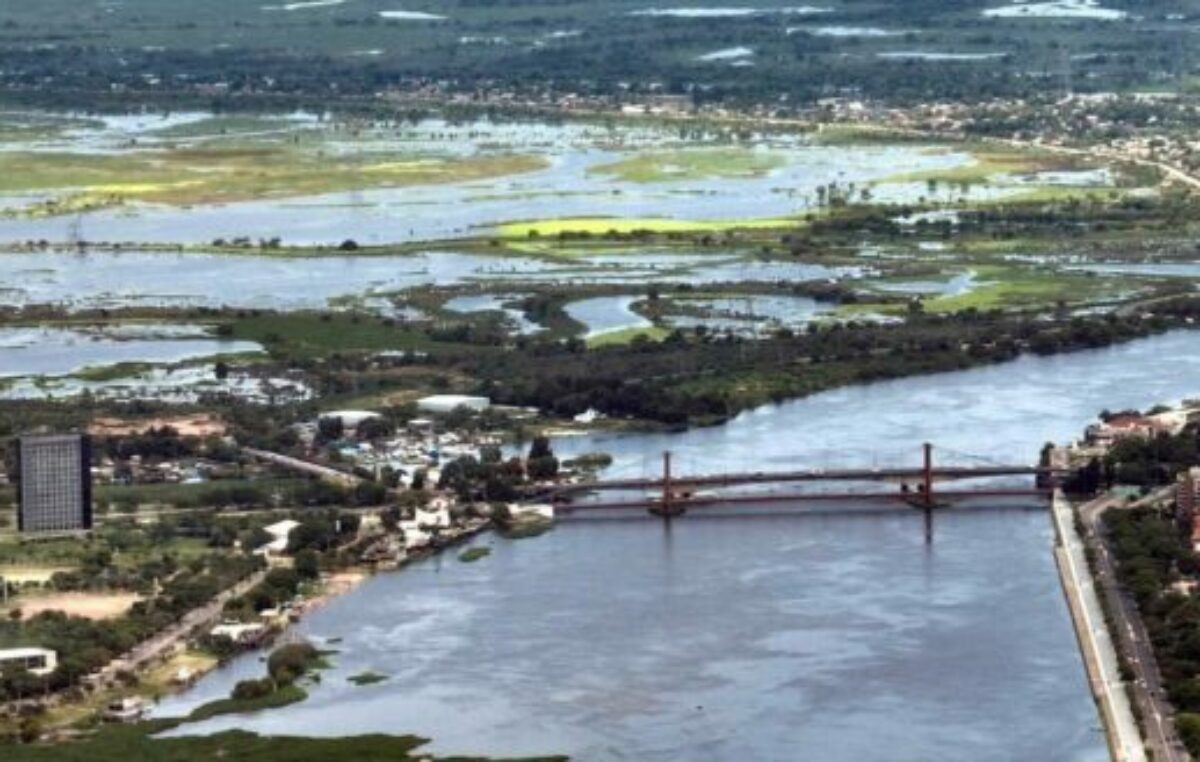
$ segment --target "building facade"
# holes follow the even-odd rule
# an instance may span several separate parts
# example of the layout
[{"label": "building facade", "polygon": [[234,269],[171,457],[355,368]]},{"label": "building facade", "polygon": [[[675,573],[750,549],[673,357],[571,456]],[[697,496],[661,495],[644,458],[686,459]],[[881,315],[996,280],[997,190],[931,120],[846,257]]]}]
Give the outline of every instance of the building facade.
[{"label": "building facade", "polygon": [[53,672],[57,665],[57,653],[52,650],[34,647],[28,648],[17,648],[0,650],[0,670],[9,667],[24,669],[34,675],[42,676]]},{"label": "building facade", "polygon": [[53,534],[86,531],[92,529],[93,519],[90,438],[77,434],[26,436],[18,438],[16,450],[18,457],[18,529],[23,534]]}]

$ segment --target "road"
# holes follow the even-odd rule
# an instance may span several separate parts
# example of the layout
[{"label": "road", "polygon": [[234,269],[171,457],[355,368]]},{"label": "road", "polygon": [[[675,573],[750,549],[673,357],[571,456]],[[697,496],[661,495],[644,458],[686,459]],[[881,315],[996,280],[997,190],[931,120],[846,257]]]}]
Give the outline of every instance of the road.
[{"label": "road", "polygon": [[269,462],[284,468],[331,481],[349,487],[355,486],[363,480],[352,474],[327,466],[272,452],[243,447],[243,452],[255,458]]},{"label": "road", "polygon": [[1064,590],[1078,637],[1092,692],[1100,709],[1113,760],[1117,762],[1147,762],[1146,748],[1120,674],[1118,654],[1105,622],[1104,613],[1087,565],[1084,543],[1076,530],[1073,510],[1060,491],[1056,491],[1052,503],[1052,514],[1058,539],[1055,551]]},{"label": "road", "polygon": [[1084,528],[1084,542],[1092,549],[1096,562],[1095,580],[1104,596],[1122,652],[1127,655],[1135,677],[1131,687],[1143,721],[1147,744],[1156,762],[1183,762],[1190,759],[1177,734],[1173,720],[1174,711],[1167,700],[1149,637],[1132,596],[1118,581],[1114,560],[1108,550],[1102,525],[1102,517],[1107,510],[1120,508],[1123,504],[1115,498],[1104,496],[1079,507],[1079,515]]},{"label": "road", "polygon": [[134,647],[131,651],[107,666],[98,674],[106,681],[112,679],[118,671],[125,670],[136,672],[143,667],[162,657],[192,630],[201,625],[218,620],[227,601],[248,592],[263,581],[269,569],[264,569],[252,575],[236,585],[220,593],[210,602],[185,614],[180,621]]}]

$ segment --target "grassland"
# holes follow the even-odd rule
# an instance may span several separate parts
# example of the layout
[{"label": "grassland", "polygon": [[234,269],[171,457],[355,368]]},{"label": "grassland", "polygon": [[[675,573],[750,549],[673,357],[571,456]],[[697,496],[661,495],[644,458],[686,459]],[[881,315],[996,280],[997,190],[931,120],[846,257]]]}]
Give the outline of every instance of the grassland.
[{"label": "grassland", "polygon": [[304,483],[303,479],[265,479],[253,480],[229,479],[195,484],[178,484],[100,485],[94,489],[95,503],[100,508],[115,507],[119,510],[129,510],[132,517],[134,509],[147,506],[185,508],[212,505],[230,494],[231,489],[250,488],[266,496],[277,491],[285,492]]},{"label": "grassland", "polygon": [[787,157],[780,153],[731,147],[681,150],[643,153],[616,162],[590,167],[588,173],[628,182],[646,183],[714,179],[731,179],[761,176],[787,164]]},{"label": "grassland", "polygon": [[644,339],[652,342],[661,341],[671,332],[662,326],[640,326],[626,329],[605,332],[587,339],[587,347],[592,348],[629,344],[636,339]]},{"label": "grassland", "polygon": [[567,236],[590,236],[654,234],[705,234],[733,232],[739,230],[766,230],[794,228],[800,224],[798,220],[784,217],[735,220],[708,220],[700,221],[650,217],[642,218],[577,217],[554,219],[510,222],[499,227],[499,236],[508,239],[526,239],[540,237]]},{"label": "grassland", "polygon": [[[174,721],[163,720],[132,725],[109,725],[83,740],[53,745],[5,747],[5,762],[167,762],[186,762],[221,759],[255,762],[414,762],[421,760],[437,762],[488,762],[482,757],[439,758],[419,750],[428,740],[413,736],[364,735],[328,739],[270,736],[262,736],[242,731],[229,731],[208,736],[171,738],[153,738],[155,734],[179,725]],[[565,757],[526,758],[523,762],[567,762]]]},{"label": "grassland", "polygon": [[215,700],[196,708],[188,717],[189,721],[201,721],[222,715],[253,712],[279,708],[304,701],[308,694],[303,688],[295,685],[286,685],[264,696],[254,699],[235,699],[231,698]]},{"label": "grassland", "polygon": [[301,357],[319,357],[338,352],[401,350],[426,351],[436,346],[424,333],[399,326],[389,325],[382,320],[347,314],[290,313],[249,315],[235,319],[231,324],[233,338],[254,340],[264,345],[274,356]]},{"label": "grassland", "polygon": [[[27,571],[38,568],[47,568],[57,570],[76,567],[84,556],[94,551],[107,548],[107,544],[95,541],[81,541],[77,539],[48,539],[22,543],[10,536],[0,538],[0,565],[19,567]],[[114,564],[124,568],[132,568],[149,559],[171,554],[184,561],[208,554],[212,550],[203,539],[178,537],[168,540],[154,541],[144,538],[123,548]]]},{"label": "grassland", "polygon": [[345,191],[443,184],[495,178],[534,171],[547,166],[545,158],[525,155],[495,154],[456,158],[399,153],[336,153],[317,148],[280,142],[223,143],[114,153],[57,153],[18,151],[0,153],[0,193],[50,193],[53,198],[25,210],[35,216],[105,208],[135,202],[182,206],[310,196]]},{"label": "grassland", "polygon": [[996,309],[1041,308],[1059,303],[1077,305],[1115,297],[1129,290],[1129,283],[1088,274],[998,266],[983,266],[975,269],[979,286],[964,294],[941,296],[926,300],[924,306],[927,311],[942,313],[957,312],[972,308],[981,310]]}]

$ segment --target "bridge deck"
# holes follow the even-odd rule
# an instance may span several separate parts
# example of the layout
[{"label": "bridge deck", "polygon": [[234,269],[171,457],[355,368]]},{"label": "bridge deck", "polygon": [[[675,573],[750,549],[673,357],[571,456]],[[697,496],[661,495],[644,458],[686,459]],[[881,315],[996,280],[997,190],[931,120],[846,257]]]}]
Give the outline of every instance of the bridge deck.
[{"label": "bridge deck", "polygon": [[[800,503],[805,502],[891,502],[916,505],[922,496],[918,493],[886,492],[813,492],[809,493],[778,493],[719,495],[672,499],[670,503],[672,509],[712,508],[725,505]],[[1046,489],[1021,488],[944,491],[935,492],[934,498],[939,504],[950,501],[972,498],[1035,498],[1048,500],[1053,491]],[[564,513],[581,511],[662,508],[662,501],[656,497],[623,501],[569,503],[558,507]]]},{"label": "bridge deck", "polygon": [[[797,471],[717,474],[690,476],[672,476],[668,483],[674,487],[713,487],[752,484],[781,483],[816,481],[917,481],[925,477],[926,471],[920,468],[856,468],[852,469],[816,469]],[[1060,474],[1061,470],[1029,466],[986,466],[982,467],[941,467],[930,469],[929,476],[936,481],[957,480],[1006,476],[1039,476]],[[605,480],[558,486],[551,490],[551,494],[566,494],[582,492],[651,489],[663,489],[665,481],[662,477]]]}]

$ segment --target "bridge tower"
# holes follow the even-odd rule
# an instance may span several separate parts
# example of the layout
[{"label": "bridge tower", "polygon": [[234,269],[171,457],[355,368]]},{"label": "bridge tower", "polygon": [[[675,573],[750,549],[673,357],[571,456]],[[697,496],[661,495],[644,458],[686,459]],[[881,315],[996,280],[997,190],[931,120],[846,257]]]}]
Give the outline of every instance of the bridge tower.
[{"label": "bridge tower", "polygon": [[925,509],[930,509],[934,507],[933,483],[932,473],[933,469],[932,457],[933,445],[927,442],[923,444],[922,497]]},{"label": "bridge tower", "polygon": [[671,452],[668,450],[663,452],[663,477],[662,482],[663,486],[662,497],[662,515],[665,521],[669,521],[671,517],[672,506],[671,505],[672,494],[671,475]]}]

